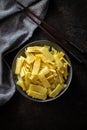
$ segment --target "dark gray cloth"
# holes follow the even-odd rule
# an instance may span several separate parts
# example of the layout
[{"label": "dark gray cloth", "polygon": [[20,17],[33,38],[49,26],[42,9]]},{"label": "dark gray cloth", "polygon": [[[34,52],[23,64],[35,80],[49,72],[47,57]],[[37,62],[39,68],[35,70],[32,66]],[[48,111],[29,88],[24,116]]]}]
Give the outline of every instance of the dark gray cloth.
[{"label": "dark gray cloth", "polygon": [[[20,11],[19,6],[16,2],[16,0],[0,0],[0,53],[4,52],[8,52],[6,51],[11,50],[19,46],[29,39],[32,35],[34,31],[37,27],[37,25],[35,24],[27,17],[21,12]],[[3,88],[0,87],[0,105],[5,104],[13,95],[15,91],[15,87],[13,82],[12,79],[10,70],[5,62],[3,62],[3,82],[9,85],[8,86],[6,89],[5,87]],[[17,0],[21,3],[26,6],[30,6],[28,7],[33,11],[39,16],[43,18],[44,18],[45,15],[47,10],[49,0]]]}]

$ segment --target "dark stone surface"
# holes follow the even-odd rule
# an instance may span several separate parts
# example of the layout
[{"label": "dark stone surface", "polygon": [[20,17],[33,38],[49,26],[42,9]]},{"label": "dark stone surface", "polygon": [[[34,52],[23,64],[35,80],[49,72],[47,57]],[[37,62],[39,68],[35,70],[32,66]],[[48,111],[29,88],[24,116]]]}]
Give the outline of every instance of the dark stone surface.
[{"label": "dark stone surface", "polygon": [[[52,102],[46,103],[38,103],[28,100],[24,97],[18,92],[17,91],[8,103],[1,107],[0,108],[0,130],[22,130],[20,129],[27,130],[42,129],[46,130],[50,129],[57,130],[81,130],[87,128],[87,56],[83,56],[77,52],[74,48],[69,47],[74,53],[80,57],[81,57],[84,62],[83,66],[77,62],[71,57],[71,60],[73,68],[73,78],[71,84],[69,88],[63,96],[56,100]],[[67,37],[81,48],[87,51],[87,0],[50,0],[50,2],[47,14],[45,18],[45,20],[57,29],[67,36]],[[44,33],[39,29],[36,29],[33,36],[29,41],[29,42],[41,39],[48,39]],[[11,66],[13,59],[15,55],[22,46],[20,48],[16,50],[12,53],[10,53],[5,57],[10,66]],[[10,54],[10,59],[9,57]]]}]

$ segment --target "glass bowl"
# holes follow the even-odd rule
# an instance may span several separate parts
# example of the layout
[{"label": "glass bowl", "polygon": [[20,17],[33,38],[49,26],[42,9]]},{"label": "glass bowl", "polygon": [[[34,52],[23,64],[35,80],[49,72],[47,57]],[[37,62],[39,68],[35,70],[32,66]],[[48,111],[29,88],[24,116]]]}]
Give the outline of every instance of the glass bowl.
[{"label": "glass bowl", "polygon": [[[45,102],[52,101],[58,98],[64,94],[70,85],[72,78],[72,67],[70,59],[63,49],[58,45],[56,43],[46,40],[37,40],[39,41],[35,41],[30,43],[25,46],[20,50],[19,51],[15,57],[13,61],[12,68],[12,75],[14,83],[18,91],[25,97],[30,100],[38,102]],[[16,60],[18,57],[22,55],[23,57],[25,49],[26,48],[32,46],[46,46],[44,45],[52,47],[58,51],[60,51],[64,52],[66,60],[69,62],[70,66],[68,69],[68,74],[69,72],[68,77],[66,81],[66,83],[67,87],[66,87],[55,97],[51,97],[44,100],[38,99],[33,98],[28,95],[27,94],[25,91],[23,91],[21,87],[20,87],[16,84],[17,78],[17,76],[15,74]]]}]

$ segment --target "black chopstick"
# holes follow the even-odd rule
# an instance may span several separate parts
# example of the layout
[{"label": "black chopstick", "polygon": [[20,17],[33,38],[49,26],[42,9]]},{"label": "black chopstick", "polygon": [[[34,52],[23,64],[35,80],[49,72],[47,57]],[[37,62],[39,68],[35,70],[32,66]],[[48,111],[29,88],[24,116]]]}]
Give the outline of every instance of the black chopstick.
[{"label": "black chopstick", "polygon": [[[65,47],[62,45],[64,44],[62,44],[57,40],[56,39],[56,38],[43,27],[33,18],[36,18],[43,23],[46,27],[50,28],[50,30],[54,32],[58,35],[63,39],[67,41],[68,42],[69,42],[64,36],[63,34],[62,36],[62,34],[58,32],[52,27],[42,19],[35,14],[29,9],[27,7],[23,7],[25,6],[21,4],[22,3],[16,2],[24,9],[22,11],[35,23],[36,23],[41,30],[50,38],[52,39],[50,40],[52,40],[58,44],[68,53],[73,57],[75,58],[73,59],[75,59],[80,63],[84,62],[83,61],[75,55],[69,50]],[[83,52],[83,50],[82,50],[76,46],[73,46],[80,51],[82,54]],[[72,43],[71,41],[71,45],[74,45]]]},{"label": "black chopstick", "polygon": [[67,42],[72,46],[77,49],[80,53],[84,54],[85,52],[75,44],[66,37],[60,32],[59,33],[56,29],[51,26],[46,22],[34,13],[29,9],[30,8],[25,7],[19,2],[17,2],[18,4],[24,8],[27,8],[27,9],[29,12],[30,13],[39,20],[45,25],[47,26],[45,27],[48,27],[51,31],[55,32],[56,35],[59,36],[59,37]]}]

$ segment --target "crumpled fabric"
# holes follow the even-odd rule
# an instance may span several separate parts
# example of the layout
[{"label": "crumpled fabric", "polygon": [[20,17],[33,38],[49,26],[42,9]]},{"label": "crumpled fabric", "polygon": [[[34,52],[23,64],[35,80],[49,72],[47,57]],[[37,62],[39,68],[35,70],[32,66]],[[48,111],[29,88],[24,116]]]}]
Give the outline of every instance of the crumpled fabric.
[{"label": "crumpled fabric", "polygon": [[[0,53],[7,52],[9,50],[11,50],[18,47],[27,41],[31,37],[32,37],[34,31],[37,27],[38,26],[34,23],[20,11],[20,7],[16,2],[16,0],[0,0]],[[7,85],[6,86],[4,85],[3,89],[0,85],[0,105],[2,105],[6,103],[12,97],[15,92],[15,86],[12,80],[11,71],[9,67],[3,59],[3,65],[2,70],[3,74],[2,75],[3,83]],[[49,0],[17,0],[25,6],[28,6],[34,13],[42,18],[45,16],[47,11]]]}]

